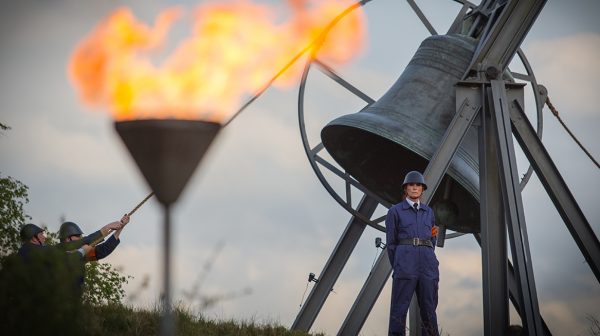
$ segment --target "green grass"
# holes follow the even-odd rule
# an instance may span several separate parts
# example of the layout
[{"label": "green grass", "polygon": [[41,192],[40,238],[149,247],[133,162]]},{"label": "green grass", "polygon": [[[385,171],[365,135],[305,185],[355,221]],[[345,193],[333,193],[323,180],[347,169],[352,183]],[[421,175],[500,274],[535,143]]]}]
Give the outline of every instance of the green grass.
[{"label": "green grass", "polygon": [[[85,334],[97,336],[144,335],[155,335],[159,334],[160,312],[157,308],[148,310],[118,305],[103,305],[99,306],[86,307],[88,314],[84,314]],[[178,308],[175,312],[176,328],[176,335],[199,335],[214,336],[221,335],[252,336],[256,335],[275,336],[294,336],[311,335],[304,332],[291,331],[284,327],[273,323],[258,323],[254,321],[220,321],[208,319],[202,316],[198,316],[182,308]]]}]

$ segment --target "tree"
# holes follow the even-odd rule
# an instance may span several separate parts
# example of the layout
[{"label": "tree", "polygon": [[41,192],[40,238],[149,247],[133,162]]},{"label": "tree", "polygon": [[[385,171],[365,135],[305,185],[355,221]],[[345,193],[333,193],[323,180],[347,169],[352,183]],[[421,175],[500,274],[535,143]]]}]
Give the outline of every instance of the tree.
[{"label": "tree", "polygon": [[4,257],[12,253],[18,249],[20,240],[19,233],[20,227],[32,218],[24,213],[23,205],[28,203],[28,187],[19,181],[10,177],[3,177],[0,172],[0,258]]},{"label": "tree", "polygon": [[[10,254],[18,249],[19,245],[19,232],[20,228],[30,217],[26,215],[23,209],[23,205],[28,203],[28,188],[21,182],[10,177],[3,177],[0,172],[0,259]],[[11,128],[1,123],[0,124],[0,130],[5,131]]]},{"label": "tree", "polygon": [[85,278],[85,289],[83,295],[84,302],[94,305],[109,304],[120,304],[125,295],[124,286],[132,276],[125,276],[120,273],[118,269],[114,268],[111,264],[107,263],[94,262],[86,263]]}]

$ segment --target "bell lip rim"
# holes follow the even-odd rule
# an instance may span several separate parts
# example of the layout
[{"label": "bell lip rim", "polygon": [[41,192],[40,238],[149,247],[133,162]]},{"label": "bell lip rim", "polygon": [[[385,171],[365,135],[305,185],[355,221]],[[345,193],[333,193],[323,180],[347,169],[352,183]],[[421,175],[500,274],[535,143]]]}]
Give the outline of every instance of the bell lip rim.
[{"label": "bell lip rim", "polygon": [[[348,123],[347,120],[358,113],[343,116],[333,120],[321,130],[321,139],[328,152],[330,151],[325,144],[323,133],[327,129],[335,127],[341,127],[356,128],[373,136],[377,136],[383,138],[407,149],[418,155],[426,161],[430,161],[434,153],[429,154],[415,146],[408,145],[410,139],[399,133],[394,133],[392,128],[385,124],[383,126],[377,127],[369,123]],[[466,150],[460,146],[459,146],[448,168],[448,174],[458,182],[459,181],[455,176],[455,159],[464,162],[464,164],[475,172],[479,171],[479,169]],[[474,189],[464,188],[473,194],[477,195],[476,199],[479,199],[479,194],[473,191],[478,190],[477,186],[472,186]],[[401,143],[392,138],[392,134],[394,134],[404,142]],[[357,112],[364,114],[368,113],[373,116],[379,118],[381,118],[373,113],[365,112]],[[442,141],[443,135],[438,134],[440,142]],[[378,134],[382,129],[386,132],[383,134]],[[463,155],[458,155],[460,153]]]},{"label": "bell lip rim", "polygon": [[[358,129],[371,135],[379,137],[398,145],[414,153],[419,156],[427,162],[431,161],[433,154],[429,155],[415,146],[407,145],[409,139],[407,137],[401,136],[405,143],[401,143],[389,137],[393,132],[388,132],[383,136],[373,131],[380,131],[385,125],[382,127],[377,127],[367,123],[366,125],[372,128],[366,128],[365,124],[355,124],[337,123],[341,120],[344,121],[345,117],[357,115],[355,114],[351,114],[335,119],[324,127],[321,131],[321,139],[325,148],[334,160],[339,163],[336,158],[329,150],[323,135],[323,134],[327,128],[342,127]],[[450,176],[464,188],[479,202],[480,198],[478,187],[478,185],[472,185],[468,178],[458,179],[459,175],[455,167],[462,163],[476,173],[478,172],[478,168],[474,164],[475,162],[471,159],[466,150],[465,151],[460,145],[450,164],[446,173]],[[461,183],[461,181],[466,181],[466,183]],[[368,112],[358,112],[361,113],[370,113]],[[332,123],[336,121],[336,125]],[[443,139],[440,136],[440,141]],[[456,155],[460,153],[463,155]],[[466,157],[470,159],[465,159]]]}]

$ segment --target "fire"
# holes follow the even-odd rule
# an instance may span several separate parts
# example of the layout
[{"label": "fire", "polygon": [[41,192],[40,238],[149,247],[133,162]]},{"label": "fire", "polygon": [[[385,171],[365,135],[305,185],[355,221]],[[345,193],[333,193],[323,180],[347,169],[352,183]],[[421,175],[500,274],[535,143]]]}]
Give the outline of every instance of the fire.
[{"label": "fire", "polygon": [[[157,62],[157,55],[163,52],[166,38],[173,25],[185,15],[182,8],[171,8],[160,12],[152,28],[138,21],[128,8],[118,8],[99,24],[74,50],[69,65],[69,75],[84,102],[91,106],[109,109],[116,120],[160,118],[201,119],[221,122],[235,112],[243,97],[260,89],[298,53],[320,36],[330,21],[348,7],[348,1],[336,0],[319,1],[289,0],[291,17],[287,22],[276,23],[275,9],[245,1],[207,3],[198,7],[191,16],[192,27],[190,36],[184,39],[162,61]],[[319,58],[334,64],[346,63],[359,52],[364,42],[364,17],[358,8],[336,24],[319,51]],[[295,66],[289,69],[275,84],[282,86],[288,85],[298,78],[302,67]]]}]

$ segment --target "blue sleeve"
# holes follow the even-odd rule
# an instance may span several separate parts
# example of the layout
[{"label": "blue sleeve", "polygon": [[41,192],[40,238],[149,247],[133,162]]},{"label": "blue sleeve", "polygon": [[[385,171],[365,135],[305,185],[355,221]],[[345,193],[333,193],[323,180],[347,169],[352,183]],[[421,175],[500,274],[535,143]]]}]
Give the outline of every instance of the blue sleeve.
[{"label": "blue sleeve", "polygon": [[397,235],[396,226],[398,219],[396,212],[391,207],[387,214],[385,222],[386,230],[386,247],[389,259],[392,267],[394,267],[394,261],[395,253],[397,245]]},{"label": "blue sleeve", "polygon": [[89,245],[97,240],[101,239],[102,238],[102,234],[100,230],[97,231],[89,235],[82,238],[83,243],[87,245]]},{"label": "blue sleeve", "polygon": [[111,235],[106,241],[96,246],[95,249],[96,260],[99,260],[104,258],[111,254],[116,247],[117,247],[121,240],[117,240],[114,236],[115,235]]}]

